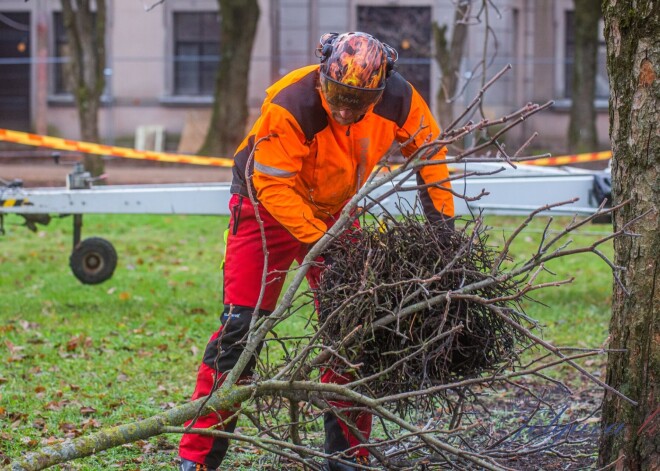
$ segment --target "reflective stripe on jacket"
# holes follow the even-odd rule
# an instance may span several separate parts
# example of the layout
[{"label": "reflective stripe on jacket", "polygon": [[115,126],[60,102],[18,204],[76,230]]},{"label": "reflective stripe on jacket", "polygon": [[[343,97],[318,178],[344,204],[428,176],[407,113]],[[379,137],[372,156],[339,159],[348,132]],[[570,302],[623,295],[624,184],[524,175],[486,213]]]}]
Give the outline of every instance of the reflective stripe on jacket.
[{"label": "reflective stripe on jacket", "polygon": [[[367,112],[360,121],[349,126],[341,125],[332,119],[329,107],[318,87],[319,65],[311,65],[291,72],[266,90],[267,96],[262,106],[260,116],[234,156],[232,192],[247,195],[246,174],[251,178],[258,199],[270,213],[300,241],[310,243],[317,241],[328,228],[324,221],[340,210],[364,183],[374,168],[395,141],[402,143],[410,141],[402,150],[404,156],[409,157],[422,145],[438,137],[440,130],[427,105],[415,89],[396,72],[389,78],[381,100]],[[428,219],[437,220],[454,215],[453,197],[450,192],[433,187],[419,192]],[[418,174],[419,183],[437,182],[449,178],[446,165],[425,166]],[[442,148],[432,159],[444,159],[446,148]],[[258,142],[252,161],[248,159]],[[450,183],[446,182],[441,185],[449,189]]]}]

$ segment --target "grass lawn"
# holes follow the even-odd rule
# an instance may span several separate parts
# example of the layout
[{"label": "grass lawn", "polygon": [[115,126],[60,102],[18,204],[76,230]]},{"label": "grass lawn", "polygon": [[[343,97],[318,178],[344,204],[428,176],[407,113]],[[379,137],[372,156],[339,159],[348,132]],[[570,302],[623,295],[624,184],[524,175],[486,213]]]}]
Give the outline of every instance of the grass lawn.
[{"label": "grass lawn", "polygon": [[[0,238],[0,332],[2,336],[0,372],[0,465],[47,444],[102,428],[144,418],[186,401],[193,391],[195,372],[208,337],[217,328],[221,301],[222,234],[227,224],[226,218],[181,216],[85,216],[83,237],[100,236],[112,241],[120,257],[113,279],[96,286],[81,285],[72,275],[67,264],[71,246],[71,218],[57,219],[36,234],[10,224],[21,222],[17,216],[6,217],[7,235]],[[611,297],[611,274],[606,264],[591,253],[551,263],[549,267],[557,276],[543,275],[542,280],[576,277],[575,283],[533,295],[540,303],[527,303],[526,313],[545,324],[544,338],[559,345],[598,346],[606,339]],[[177,436],[165,436],[115,449],[53,469],[141,469],[175,469]],[[523,235],[514,248],[514,264],[534,248],[544,224],[539,222]],[[495,244],[519,222],[518,218],[487,218],[488,225],[494,227],[490,241]],[[244,446],[250,453],[230,453],[234,469],[254,469],[257,451]],[[609,228],[590,224],[573,237],[578,244],[592,243]],[[294,335],[305,323],[302,315],[281,327],[283,334]],[[611,255],[611,244],[603,249]]]}]

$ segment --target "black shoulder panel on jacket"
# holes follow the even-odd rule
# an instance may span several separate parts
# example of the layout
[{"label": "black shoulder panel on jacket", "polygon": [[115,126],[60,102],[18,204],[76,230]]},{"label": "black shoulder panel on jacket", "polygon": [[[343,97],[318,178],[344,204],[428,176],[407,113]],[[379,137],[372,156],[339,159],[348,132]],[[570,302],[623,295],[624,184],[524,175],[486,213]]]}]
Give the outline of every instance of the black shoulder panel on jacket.
[{"label": "black shoulder panel on jacket", "polygon": [[321,99],[317,87],[317,73],[315,70],[297,82],[290,85],[283,89],[273,98],[272,102],[284,108],[290,112],[296,120],[304,133],[307,140],[311,141],[315,135],[325,128],[328,124],[328,117],[323,108]]},{"label": "black shoulder panel on jacket", "polygon": [[254,147],[255,139],[253,135],[249,136],[247,145],[236,153],[234,156],[234,164],[232,167],[232,181],[230,191],[233,194],[240,194],[244,196],[249,196],[247,188],[248,175],[252,175],[253,173],[254,162],[250,160],[248,168],[248,161]]},{"label": "black shoulder panel on jacket", "polygon": [[374,108],[374,113],[394,122],[400,127],[403,127],[408,117],[410,110],[412,99],[412,87],[399,73],[395,72],[387,80],[385,89],[381,100]]}]

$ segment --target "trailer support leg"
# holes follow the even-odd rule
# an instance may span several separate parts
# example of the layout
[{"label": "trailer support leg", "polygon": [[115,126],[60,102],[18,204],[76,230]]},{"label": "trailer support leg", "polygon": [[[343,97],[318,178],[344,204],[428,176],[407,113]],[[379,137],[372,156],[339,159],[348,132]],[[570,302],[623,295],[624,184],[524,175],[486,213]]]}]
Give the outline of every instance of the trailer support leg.
[{"label": "trailer support leg", "polygon": [[73,247],[74,251],[79,244],[81,240],[81,236],[83,221],[83,214],[73,214],[74,219],[73,222],[74,222],[73,227]]}]

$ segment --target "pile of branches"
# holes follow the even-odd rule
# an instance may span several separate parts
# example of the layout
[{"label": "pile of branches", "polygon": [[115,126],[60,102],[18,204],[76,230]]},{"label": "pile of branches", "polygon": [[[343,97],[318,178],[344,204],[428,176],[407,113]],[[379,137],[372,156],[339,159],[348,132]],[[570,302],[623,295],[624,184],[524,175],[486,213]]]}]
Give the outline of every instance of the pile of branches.
[{"label": "pile of branches", "polygon": [[[487,243],[486,233],[476,228],[453,231],[410,215],[384,224],[370,225],[337,238],[325,254],[326,266],[317,292],[320,326],[325,345],[335,351],[335,368],[352,371],[359,378],[372,377],[364,384],[375,398],[413,391],[494,370],[516,359],[516,350],[530,341],[512,327],[500,314],[505,311],[513,321],[519,322],[524,314],[518,302],[516,281],[494,282],[489,273],[497,254]],[[498,314],[491,306],[500,307]],[[464,287],[474,286],[465,293]]]}]

